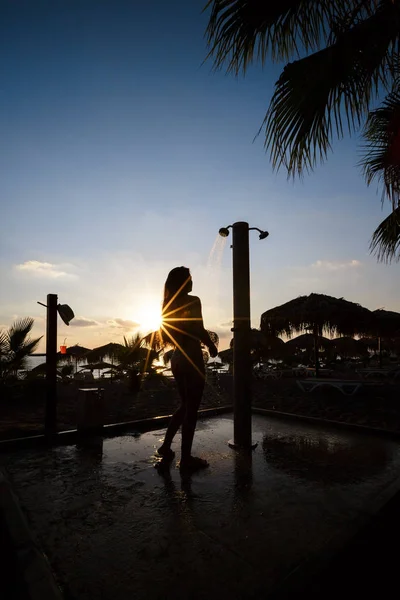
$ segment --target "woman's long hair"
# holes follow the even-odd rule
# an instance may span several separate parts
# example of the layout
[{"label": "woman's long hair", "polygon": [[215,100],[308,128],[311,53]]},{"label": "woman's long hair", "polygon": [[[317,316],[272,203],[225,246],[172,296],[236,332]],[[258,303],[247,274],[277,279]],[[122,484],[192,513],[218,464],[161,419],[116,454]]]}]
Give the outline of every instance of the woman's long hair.
[{"label": "woman's long hair", "polygon": [[168,318],[178,318],[179,309],[183,306],[182,297],[189,293],[191,290],[191,277],[190,270],[186,267],[183,266],[172,269],[169,273],[164,286],[164,292],[162,308],[163,327],[160,331],[162,339],[165,345],[169,345],[172,343],[170,338],[167,334],[168,328]]}]

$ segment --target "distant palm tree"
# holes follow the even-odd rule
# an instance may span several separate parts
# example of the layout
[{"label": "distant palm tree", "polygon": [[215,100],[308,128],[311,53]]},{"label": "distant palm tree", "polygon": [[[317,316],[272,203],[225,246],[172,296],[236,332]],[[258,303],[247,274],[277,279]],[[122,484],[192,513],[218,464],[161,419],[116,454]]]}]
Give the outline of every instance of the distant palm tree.
[{"label": "distant palm tree", "polygon": [[28,356],[35,351],[42,337],[37,338],[32,340],[29,336],[34,323],[34,319],[28,317],[16,320],[9,329],[0,331],[0,380],[4,383],[7,379],[17,377],[18,371],[26,368]]},{"label": "distant palm tree", "polygon": [[[318,162],[324,162],[332,146],[333,139],[359,130],[368,118],[364,134],[369,151],[363,163],[368,185],[377,174],[383,178],[385,193],[393,202],[393,214],[380,225],[373,235],[371,249],[378,252],[378,259],[385,260],[393,258],[398,251],[399,229],[398,199],[399,185],[399,88],[400,2],[396,0],[282,0],[276,3],[265,0],[209,0],[206,6],[211,12],[207,31],[211,55],[217,68],[226,64],[229,71],[236,73],[244,72],[254,62],[265,63],[267,59],[287,63],[278,80],[261,128],[265,133],[265,147],[269,150],[273,167],[278,169],[283,166],[291,178],[313,170]],[[383,107],[372,113],[377,97],[386,96]],[[390,125],[389,131],[385,130],[385,117]]]},{"label": "distant palm tree", "polygon": [[117,367],[128,375],[132,391],[139,391],[142,379],[145,374],[152,376],[158,371],[154,366],[154,361],[159,357],[159,352],[151,348],[145,346],[145,342],[143,337],[139,332],[129,338],[124,337],[124,345],[119,348],[115,356],[119,364]]}]

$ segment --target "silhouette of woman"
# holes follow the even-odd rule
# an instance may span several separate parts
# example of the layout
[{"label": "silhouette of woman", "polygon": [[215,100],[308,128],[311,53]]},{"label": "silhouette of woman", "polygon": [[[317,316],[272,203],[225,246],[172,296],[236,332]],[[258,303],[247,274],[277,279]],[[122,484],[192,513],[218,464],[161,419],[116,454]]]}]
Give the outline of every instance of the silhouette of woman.
[{"label": "silhouette of woman", "polygon": [[208,463],[203,459],[192,456],[191,452],[197,419],[197,414],[203,393],[205,382],[205,368],[201,343],[208,347],[211,357],[217,356],[218,350],[203,325],[201,302],[198,297],[190,295],[192,288],[192,279],[189,269],[185,267],[177,267],[170,271],[165,283],[163,305],[163,322],[161,330],[161,336],[165,345],[171,345],[174,349],[171,361],[171,367],[178,389],[181,400],[181,404],[172,417],[167,430],[163,444],[158,450],[159,455],[168,461],[173,459],[174,453],[171,449],[171,443],[180,426],[182,426],[181,460],[179,468],[195,470],[207,467]]}]

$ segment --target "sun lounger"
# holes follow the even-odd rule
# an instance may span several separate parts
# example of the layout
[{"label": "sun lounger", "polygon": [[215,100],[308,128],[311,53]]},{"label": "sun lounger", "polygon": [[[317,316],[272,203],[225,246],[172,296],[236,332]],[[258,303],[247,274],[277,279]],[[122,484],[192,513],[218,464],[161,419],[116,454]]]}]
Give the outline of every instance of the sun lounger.
[{"label": "sun lounger", "polygon": [[311,392],[319,387],[324,386],[328,386],[333,387],[339,390],[342,394],[347,395],[352,395],[356,393],[362,386],[363,382],[356,380],[321,379],[317,378],[310,379],[302,380],[297,380],[297,384],[303,392]]},{"label": "sun lounger", "polygon": [[387,377],[392,377],[393,375],[396,380],[397,374],[397,369],[389,368],[380,368],[378,367],[374,368],[368,368],[356,370],[362,379],[367,379],[374,376]]}]

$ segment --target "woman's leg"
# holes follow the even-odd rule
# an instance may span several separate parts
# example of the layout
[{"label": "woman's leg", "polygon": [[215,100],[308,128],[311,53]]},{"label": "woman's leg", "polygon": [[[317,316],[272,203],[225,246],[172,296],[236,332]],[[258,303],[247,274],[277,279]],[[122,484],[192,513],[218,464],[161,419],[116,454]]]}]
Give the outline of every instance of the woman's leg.
[{"label": "woman's leg", "polygon": [[173,373],[177,384],[178,390],[181,400],[181,405],[175,412],[171,418],[167,430],[162,446],[159,448],[158,452],[162,455],[170,452],[172,442],[178,430],[182,424],[185,416],[187,399],[186,388],[186,377],[181,375],[178,370],[173,369]]},{"label": "woman's leg", "polygon": [[197,420],[197,416],[204,389],[204,381],[196,377],[192,379],[192,381],[187,380],[186,387],[187,392],[186,409],[182,426],[182,438],[181,461],[181,465],[183,466],[190,463],[192,458],[191,453],[193,441]]}]

